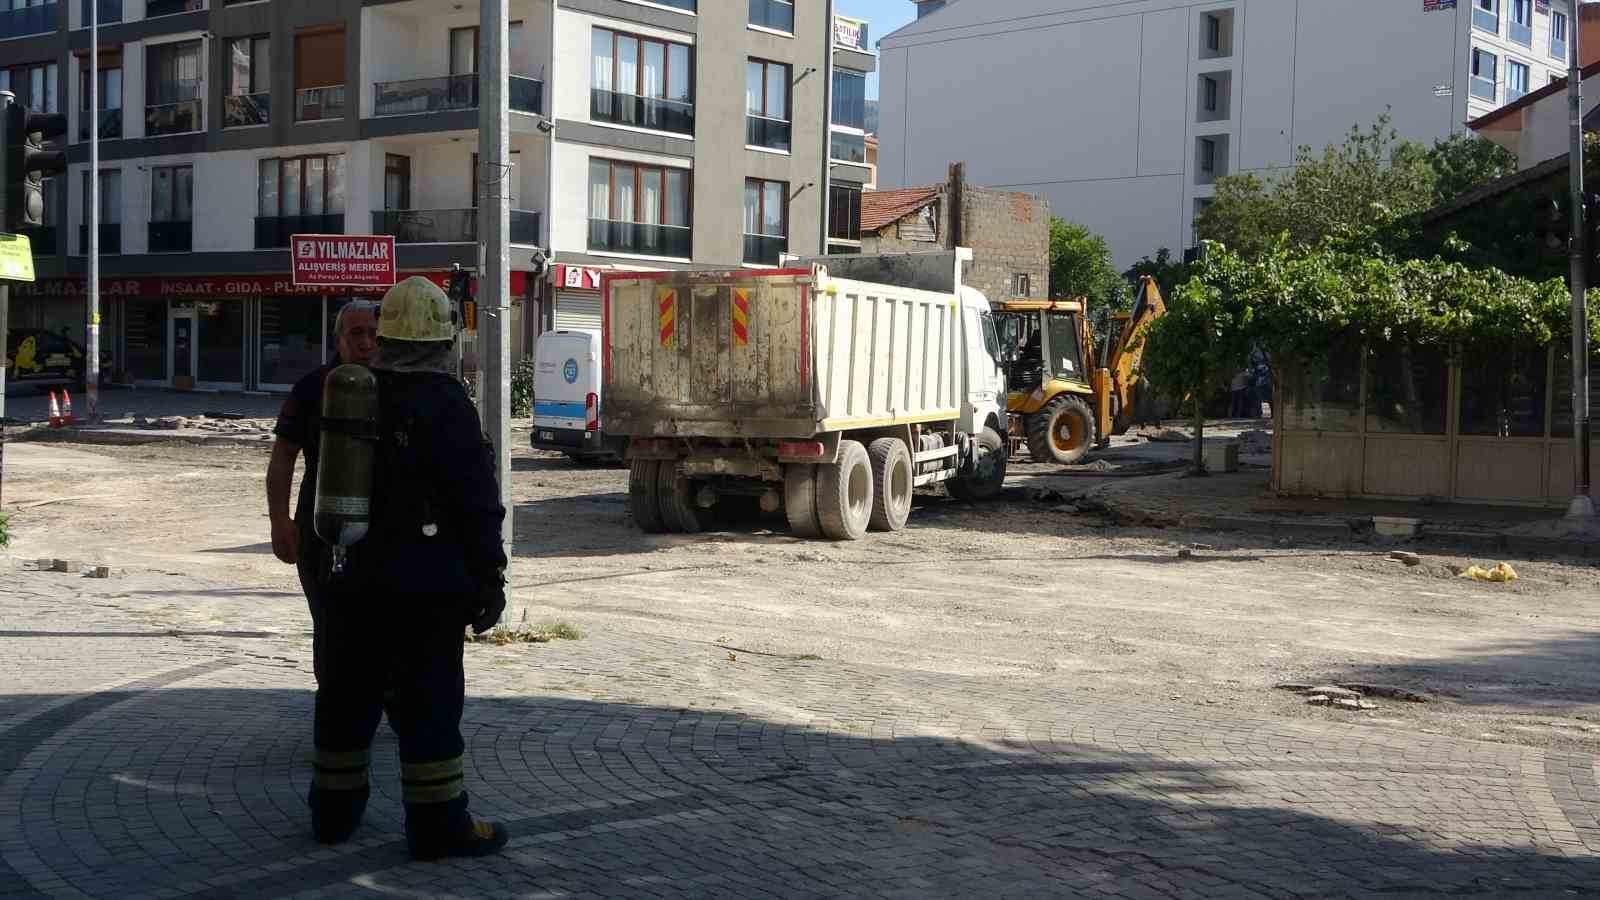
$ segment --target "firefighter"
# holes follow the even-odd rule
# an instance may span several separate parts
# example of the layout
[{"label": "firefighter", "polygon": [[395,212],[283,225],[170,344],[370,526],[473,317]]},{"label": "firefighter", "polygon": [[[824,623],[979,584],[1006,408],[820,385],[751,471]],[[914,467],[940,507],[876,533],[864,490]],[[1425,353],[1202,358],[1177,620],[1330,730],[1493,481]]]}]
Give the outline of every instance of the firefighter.
[{"label": "firefighter", "polygon": [[[319,657],[314,729],[316,757],[310,794],[313,828],[320,841],[338,844],[357,828],[370,793],[367,778],[369,748],[384,708],[384,687],[392,688],[390,724],[399,739],[408,846],[415,859],[486,855],[500,850],[509,838],[504,826],[471,820],[463,780],[463,629],[467,624],[480,634],[496,624],[505,606],[501,528],[504,512],[494,474],[493,457],[474,408],[454,371],[455,318],[444,292],[427,279],[412,276],[385,294],[377,328],[378,350],[372,366],[378,384],[376,449],[370,486],[370,527],[365,537],[350,547],[340,573],[330,574],[315,649]],[[318,496],[362,493],[365,485],[318,485]]]}]

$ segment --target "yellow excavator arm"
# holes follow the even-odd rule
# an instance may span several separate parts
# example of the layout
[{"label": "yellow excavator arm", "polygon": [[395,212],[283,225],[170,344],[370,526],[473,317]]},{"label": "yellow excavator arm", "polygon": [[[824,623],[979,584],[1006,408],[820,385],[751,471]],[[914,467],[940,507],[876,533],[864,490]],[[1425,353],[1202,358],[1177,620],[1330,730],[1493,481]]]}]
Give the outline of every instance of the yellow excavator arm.
[{"label": "yellow excavator arm", "polygon": [[1153,278],[1142,275],[1133,311],[1129,313],[1119,313],[1113,318],[1121,324],[1116,340],[1107,347],[1101,366],[1095,371],[1094,386],[1096,402],[1098,434],[1104,439],[1114,434],[1122,434],[1134,424],[1135,402],[1142,383],[1138,373],[1144,347],[1144,334],[1150,324],[1166,312],[1165,302]]}]

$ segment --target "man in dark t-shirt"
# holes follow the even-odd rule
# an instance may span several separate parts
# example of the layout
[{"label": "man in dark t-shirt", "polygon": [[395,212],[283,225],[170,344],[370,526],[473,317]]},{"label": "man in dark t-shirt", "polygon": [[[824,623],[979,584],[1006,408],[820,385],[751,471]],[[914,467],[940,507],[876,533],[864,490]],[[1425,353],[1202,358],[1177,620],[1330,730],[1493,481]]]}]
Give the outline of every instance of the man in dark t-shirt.
[{"label": "man in dark t-shirt", "polygon": [[[314,621],[318,618],[318,580],[328,567],[329,548],[313,533],[314,499],[320,440],[320,417],[324,379],[330,370],[341,363],[369,364],[377,351],[376,316],[379,304],[369,301],[351,301],[341,309],[335,323],[336,359],[316,369],[298,381],[283,404],[274,431],[276,436],[268,468],[266,482],[273,552],[283,563],[296,564]],[[289,498],[296,458],[303,450],[306,461],[293,516],[289,513]]]}]

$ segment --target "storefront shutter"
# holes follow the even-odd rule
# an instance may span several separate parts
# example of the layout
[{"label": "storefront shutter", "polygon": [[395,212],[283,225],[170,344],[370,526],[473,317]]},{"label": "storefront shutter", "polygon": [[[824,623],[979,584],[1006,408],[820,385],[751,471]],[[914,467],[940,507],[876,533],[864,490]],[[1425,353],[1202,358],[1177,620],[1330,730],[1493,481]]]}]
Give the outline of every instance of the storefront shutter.
[{"label": "storefront shutter", "polygon": [[586,294],[563,293],[557,295],[554,320],[556,330],[581,330],[599,333],[602,327],[602,308],[600,296],[596,294]]}]

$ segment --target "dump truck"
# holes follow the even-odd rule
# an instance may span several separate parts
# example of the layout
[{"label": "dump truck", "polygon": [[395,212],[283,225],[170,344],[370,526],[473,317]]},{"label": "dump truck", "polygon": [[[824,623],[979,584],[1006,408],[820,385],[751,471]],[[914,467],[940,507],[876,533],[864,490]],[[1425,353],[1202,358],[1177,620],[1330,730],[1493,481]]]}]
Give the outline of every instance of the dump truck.
[{"label": "dump truck", "polygon": [[1124,433],[1138,418],[1140,380],[1138,370],[1145,328],[1166,312],[1164,301],[1154,280],[1146,276],[1141,278],[1133,311],[1114,314],[1096,366],[1094,337],[1088,324],[1087,303],[1083,298],[1068,300],[1011,299],[995,303],[997,325],[1002,341],[1009,389],[1007,404],[1011,445],[1026,445],[1033,461],[1068,465],[1081,463],[1094,447],[1108,445],[1111,435]]},{"label": "dump truck", "polygon": [[767,270],[612,273],[603,280],[603,385],[607,433],[626,436],[630,467],[629,504],[633,519],[645,532],[698,532],[714,526],[723,500],[755,496],[766,513],[782,511],[793,535],[853,541],[871,530],[894,531],[905,528],[915,488],[942,483],[952,497],[982,500],[1000,492],[1006,471],[1004,384],[998,340],[988,299],[960,280],[970,249],[939,253],[824,258]]}]

